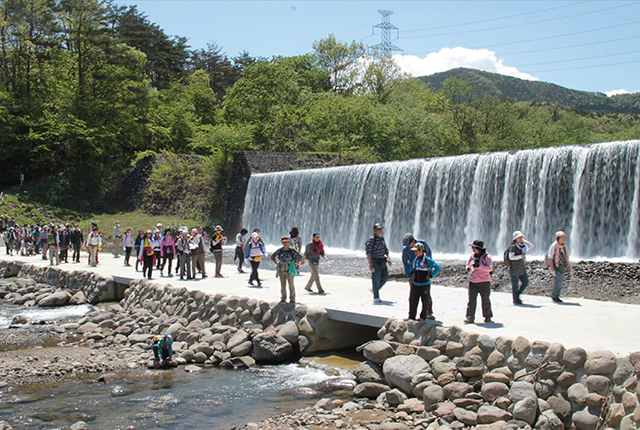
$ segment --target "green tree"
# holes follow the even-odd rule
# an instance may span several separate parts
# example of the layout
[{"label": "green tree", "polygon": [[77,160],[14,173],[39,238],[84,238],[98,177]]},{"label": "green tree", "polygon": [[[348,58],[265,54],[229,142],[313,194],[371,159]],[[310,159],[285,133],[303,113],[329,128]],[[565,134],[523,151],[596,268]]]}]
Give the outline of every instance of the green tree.
[{"label": "green tree", "polygon": [[330,34],[327,38],[313,42],[314,57],[318,64],[330,77],[333,90],[343,93],[353,93],[356,89],[359,83],[359,78],[361,74],[361,67],[359,62],[366,52],[363,44],[355,41],[349,44],[338,42],[334,35]]}]

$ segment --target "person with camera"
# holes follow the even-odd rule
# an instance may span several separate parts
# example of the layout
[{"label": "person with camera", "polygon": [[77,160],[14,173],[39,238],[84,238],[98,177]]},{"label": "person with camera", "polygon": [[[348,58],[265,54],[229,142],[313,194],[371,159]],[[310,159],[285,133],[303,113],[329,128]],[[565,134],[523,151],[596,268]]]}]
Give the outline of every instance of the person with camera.
[{"label": "person with camera", "polygon": [[430,294],[431,280],[434,277],[440,272],[441,268],[432,258],[427,255],[424,243],[417,242],[411,250],[414,252],[415,256],[410,266],[410,273],[411,285],[409,301],[409,320],[415,320],[417,312],[418,302],[422,301],[422,307],[419,320],[434,319],[434,317],[429,318],[432,299]]},{"label": "person with camera", "polygon": [[471,246],[473,253],[470,257],[465,270],[469,273],[469,297],[464,324],[473,324],[477,305],[477,299],[478,293],[481,297],[482,303],[482,310],[485,323],[491,323],[493,317],[490,299],[491,287],[490,289],[491,276],[493,269],[493,263],[491,257],[484,247],[484,242],[479,240],[474,240]]},{"label": "person with camera", "polygon": [[368,239],[365,245],[365,249],[372,277],[372,286],[374,302],[379,303],[382,301],[379,295],[380,290],[388,280],[389,274],[387,265],[391,265],[392,263],[389,257],[389,251],[384,238],[382,235],[383,226],[377,222],[373,227],[374,235]]}]

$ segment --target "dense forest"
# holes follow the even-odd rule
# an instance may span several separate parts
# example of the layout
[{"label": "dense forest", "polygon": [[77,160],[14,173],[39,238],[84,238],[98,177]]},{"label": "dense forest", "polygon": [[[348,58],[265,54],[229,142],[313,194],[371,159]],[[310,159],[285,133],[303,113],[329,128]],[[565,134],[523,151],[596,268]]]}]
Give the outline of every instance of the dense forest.
[{"label": "dense forest", "polygon": [[213,41],[204,49],[191,49],[186,38],[168,35],[135,7],[125,7],[97,0],[3,0],[0,4],[0,187],[15,185],[21,172],[29,182],[47,178],[48,193],[80,196],[84,192],[101,193],[100,186],[115,180],[114,173],[150,151],[209,156],[222,179],[235,151],[246,150],[338,153],[368,162],[607,141],[640,137],[639,116],[624,113],[596,114],[555,103],[523,101],[490,92],[478,98],[471,82],[449,77],[436,88],[401,73],[389,57],[381,59],[360,43],[342,43],[332,35],[313,43],[308,54],[291,57],[256,58],[246,51],[231,57]]},{"label": "dense forest", "polygon": [[603,93],[595,93],[570,89],[546,82],[529,81],[521,79],[484,71],[462,68],[456,68],[448,71],[418,78],[435,91],[440,90],[447,79],[453,78],[465,81],[471,85],[473,89],[474,97],[479,98],[503,96],[517,102],[555,103],[565,106],[594,113],[605,113],[640,114],[640,93],[626,94],[621,94],[610,97]]}]

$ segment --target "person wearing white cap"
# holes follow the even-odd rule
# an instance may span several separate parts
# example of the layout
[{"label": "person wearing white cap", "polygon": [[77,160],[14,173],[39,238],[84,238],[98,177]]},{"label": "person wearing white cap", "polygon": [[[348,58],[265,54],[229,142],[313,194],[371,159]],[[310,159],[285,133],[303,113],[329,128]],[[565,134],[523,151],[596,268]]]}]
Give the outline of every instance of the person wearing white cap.
[{"label": "person wearing white cap", "polygon": [[192,243],[190,246],[191,249],[192,265],[191,269],[192,273],[192,278],[196,278],[196,265],[201,269],[202,278],[207,278],[205,263],[205,253],[204,240],[195,227],[191,230],[192,239]]},{"label": "person wearing white cap", "polygon": [[259,235],[259,230],[255,229],[245,247],[245,257],[250,263],[252,270],[249,280],[249,285],[253,287],[253,280],[257,282],[258,287],[262,287],[261,281],[259,278],[258,269],[261,257],[266,255],[266,252],[264,244]]},{"label": "person wearing white cap", "polygon": [[369,238],[365,244],[365,249],[370,268],[372,281],[372,290],[374,298],[374,302],[379,303],[382,301],[379,295],[379,291],[385,284],[389,278],[388,265],[391,265],[391,260],[389,257],[389,251],[384,238],[382,235],[383,226],[377,222],[373,227],[374,234]]},{"label": "person wearing white cap", "polygon": [[529,283],[525,265],[526,254],[535,246],[524,239],[524,234],[520,231],[513,232],[513,239],[506,253],[505,263],[508,263],[509,271],[511,277],[513,302],[516,305],[523,305],[520,296],[527,287]]},{"label": "person wearing white cap", "polygon": [[550,247],[547,254],[546,263],[550,271],[555,278],[554,286],[551,295],[552,300],[557,303],[562,303],[560,296],[565,275],[571,271],[571,267],[569,261],[569,253],[568,248],[565,242],[567,237],[566,233],[562,231],[558,231],[555,235],[555,240]]},{"label": "person wearing white cap", "polygon": [[216,263],[216,270],[215,277],[224,277],[221,273],[222,264],[223,260],[223,247],[227,242],[227,237],[222,235],[223,229],[220,225],[215,227],[210,247],[210,251],[214,254],[214,256]]}]

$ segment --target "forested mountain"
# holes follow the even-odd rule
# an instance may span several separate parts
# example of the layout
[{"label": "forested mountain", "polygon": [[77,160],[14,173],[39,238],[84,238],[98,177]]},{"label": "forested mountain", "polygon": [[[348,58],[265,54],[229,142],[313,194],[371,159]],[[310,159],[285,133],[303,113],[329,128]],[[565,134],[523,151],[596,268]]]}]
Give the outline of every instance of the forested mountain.
[{"label": "forested mountain", "polygon": [[497,97],[504,96],[516,102],[554,103],[594,113],[611,113],[640,114],[640,93],[618,95],[610,97],[602,93],[595,93],[570,89],[550,83],[537,81],[531,81],[489,72],[464,68],[459,68],[418,78],[430,86],[434,91],[438,91],[447,79],[454,78],[468,82],[474,88],[474,97]]}]

